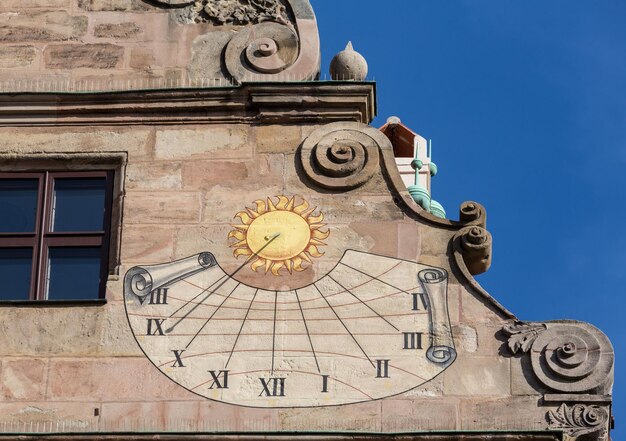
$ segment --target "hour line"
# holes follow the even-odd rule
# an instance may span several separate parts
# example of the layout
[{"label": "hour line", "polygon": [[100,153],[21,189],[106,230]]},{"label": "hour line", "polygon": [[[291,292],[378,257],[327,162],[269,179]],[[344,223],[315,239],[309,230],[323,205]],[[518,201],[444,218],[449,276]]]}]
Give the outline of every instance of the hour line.
[{"label": "hour line", "polygon": [[[401,292],[403,292],[407,294],[410,294],[410,292],[397,287],[376,277],[370,275],[358,269],[346,264],[342,262],[338,262],[340,264],[369,277],[374,280],[376,280],[393,288]],[[395,266],[397,267],[399,264]]]},{"label": "hour line", "polygon": [[320,372],[321,374],[321,371],[316,355],[315,351],[310,335],[308,328],[308,326],[304,315],[297,290],[295,290],[295,292],[298,303],[300,309],[307,335],[311,348],[316,364],[319,373]]},{"label": "hour line", "polygon": [[259,289],[257,288],[251,301],[246,313],[239,331],[236,338],[229,356],[227,361],[225,365],[225,368],[227,368],[230,361],[235,350],[237,343],[242,331],[245,324],[250,311],[252,305],[258,293]]},{"label": "hour line", "polygon": [[221,308],[223,305],[230,297],[239,286],[241,282],[238,282],[228,295],[224,299],[211,315],[204,323],[200,329],[198,331],[193,337],[187,345],[185,349],[188,349],[189,347],[204,328]]},{"label": "hour line", "polygon": [[176,314],[183,309],[200,296],[211,289],[217,284],[221,282],[221,281],[228,276],[224,275],[214,282],[208,287],[204,289],[198,294],[188,301],[182,306],[171,314],[168,318],[171,318]]},{"label": "hour line", "polygon": [[329,275],[328,277],[341,287],[344,290],[351,295],[369,309],[388,324],[392,327],[397,331],[401,331],[399,329],[390,322],[384,317],[367,304],[346,288],[340,283]]},{"label": "hour line", "polygon": [[273,329],[272,350],[272,360],[271,371],[273,375],[274,369],[275,346],[276,329],[276,325],[277,305],[277,300],[278,294],[276,290],[275,293],[275,297],[274,314]]},{"label": "hour line", "polygon": [[346,325],[341,319],[335,310],[322,293],[315,283],[313,285],[316,289],[320,295],[326,302],[339,321],[343,326],[367,359],[372,365],[372,367],[374,367],[374,363],[373,362],[358,342],[354,336],[350,331]]},{"label": "hour line", "polygon": [[[267,247],[276,239],[280,236],[280,233],[277,233],[270,237],[266,239],[269,241],[255,253],[251,256],[240,266],[232,273],[230,275],[226,275],[226,279],[210,293],[200,302],[197,304],[181,318],[165,332],[170,333],[180,322],[188,317],[190,313],[194,311],[197,307],[209,298],[213,293],[227,282],[231,278],[247,265],[249,261],[255,257],[260,253]],[[177,312],[179,311],[189,304],[193,299],[192,299],[176,311]],[[210,289],[216,282],[208,288],[204,292]],[[199,293],[194,299],[201,295],[203,293]],[[218,282],[223,279],[219,278]]]}]

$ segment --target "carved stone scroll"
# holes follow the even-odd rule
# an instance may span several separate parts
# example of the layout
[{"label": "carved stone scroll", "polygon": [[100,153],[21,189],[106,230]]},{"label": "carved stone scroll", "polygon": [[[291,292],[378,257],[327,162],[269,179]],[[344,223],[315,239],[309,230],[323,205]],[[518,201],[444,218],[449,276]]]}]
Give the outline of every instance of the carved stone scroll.
[{"label": "carved stone scroll", "polygon": [[380,171],[380,147],[389,143],[388,139],[378,130],[360,123],[332,123],[315,130],[303,143],[300,153],[301,166],[310,180],[324,188],[332,190],[350,190],[364,185],[375,173]]},{"label": "carved stone scroll", "polygon": [[456,358],[456,352],[449,322],[449,315],[447,303],[447,288],[448,276],[445,271],[437,269],[427,269],[419,272],[418,278],[426,293],[429,305],[428,309],[431,319],[431,330],[432,340],[431,345],[427,351],[427,358],[432,362],[442,366],[446,367],[453,363]]},{"label": "carved stone scroll", "polygon": [[508,346],[513,353],[529,353],[533,372],[540,382],[549,388],[560,392],[575,393],[593,393],[602,394],[610,392],[612,384],[614,354],[610,341],[603,333],[590,324],[575,322],[536,324],[516,322],[503,327],[503,332],[509,336]]},{"label": "carved stone scroll", "polygon": [[570,406],[566,404],[562,404],[557,411],[552,411],[548,412],[547,416],[550,428],[563,430],[566,434],[572,437],[577,438],[581,436],[593,434],[594,438],[584,438],[586,439],[605,440],[608,432],[607,428],[609,419],[609,414],[606,408],[598,406],[592,405],[577,404]]},{"label": "carved stone scroll", "polygon": [[486,272],[489,268],[491,264],[492,238],[490,233],[482,227],[478,226],[469,226],[456,233],[455,238],[458,241],[463,260],[467,268],[472,275],[480,274]]}]

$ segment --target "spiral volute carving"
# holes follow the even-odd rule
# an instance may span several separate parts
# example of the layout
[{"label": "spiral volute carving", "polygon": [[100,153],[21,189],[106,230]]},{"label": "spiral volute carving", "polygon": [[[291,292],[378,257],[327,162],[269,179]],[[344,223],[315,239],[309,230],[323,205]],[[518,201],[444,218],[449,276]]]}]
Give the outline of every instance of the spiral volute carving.
[{"label": "spiral volute carving", "polygon": [[299,37],[291,26],[274,22],[263,22],[240,31],[227,45],[225,58],[227,70],[232,77],[239,81],[253,80],[260,75],[277,76],[295,63],[298,57],[299,45]]},{"label": "spiral volute carving", "polygon": [[323,188],[334,190],[349,190],[362,186],[379,170],[381,142],[385,142],[386,138],[375,129],[360,123],[334,123],[323,127],[315,131],[305,140],[300,151],[300,162],[303,170],[309,179]]},{"label": "spiral volute carving", "polygon": [[613,367],[613,350],[607,337],[593,326],[582,323],[550,324],[547,329],[539,334],[533,343],[530,351],[532,367],[536,375],[543,384],[558,391],[576,393],[593,391],[606,384],[610,377]]}]

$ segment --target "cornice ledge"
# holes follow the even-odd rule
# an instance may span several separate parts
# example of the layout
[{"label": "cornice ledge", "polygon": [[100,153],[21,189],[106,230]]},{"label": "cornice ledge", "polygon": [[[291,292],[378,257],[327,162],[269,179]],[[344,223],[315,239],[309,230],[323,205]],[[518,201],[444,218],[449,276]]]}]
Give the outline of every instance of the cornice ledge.
[{"label": "cornice ledge", "polygon": [[368,123],[376,115],[375,88],[374,83],[357,83],[337,85],[333,82],[311,82],[307,83],[248,83],[235,87],[196,89],[178,89],[69,93],[0,93],[0,126],[62,126],[187,124],[240,123],[307,123],[323,121],[353,121]]}]

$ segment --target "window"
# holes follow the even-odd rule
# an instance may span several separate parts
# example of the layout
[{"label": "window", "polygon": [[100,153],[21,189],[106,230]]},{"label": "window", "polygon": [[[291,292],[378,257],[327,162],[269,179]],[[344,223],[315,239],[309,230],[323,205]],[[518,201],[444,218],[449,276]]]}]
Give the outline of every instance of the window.
[{"label": "window", "polygon": [[113,181],[113,171],[0,173],[0,281],[0,301],[39,300],[93,300],[104,298],[109,247]]}]

